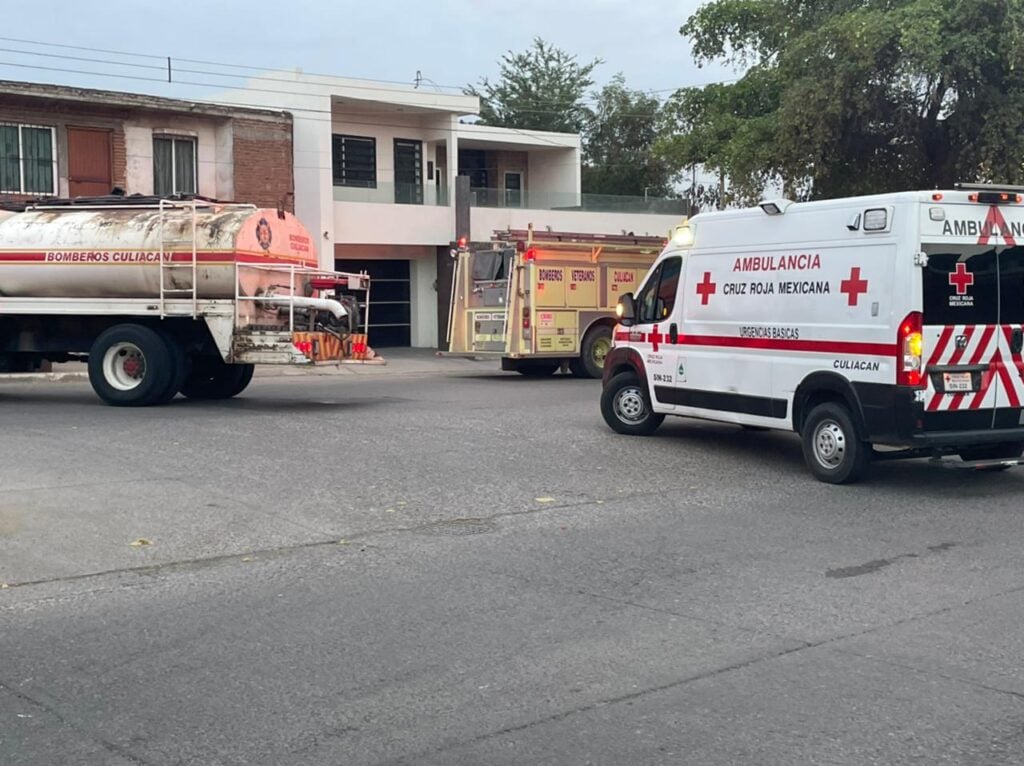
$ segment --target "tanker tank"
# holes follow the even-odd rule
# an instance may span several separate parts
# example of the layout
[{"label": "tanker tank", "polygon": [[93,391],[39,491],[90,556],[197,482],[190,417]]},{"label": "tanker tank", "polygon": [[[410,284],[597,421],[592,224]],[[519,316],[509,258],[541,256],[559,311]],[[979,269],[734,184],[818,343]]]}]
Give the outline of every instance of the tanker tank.
[{"label": "tanker tank", "polygon": [[[196,295],[197,299],[233,299],[236,293],[236,264],[275,266],[276,271],[238,268],[239,294],[256,297],[269,289],[290,291],[287,282],[288,267],[317,268],[316,243],[302,224],[290,213],[244,205],[196,202],[194,222],[191,202],[162,209],[158,206],[115,206],[37,205],[0,219],[0,296],[58,298],[159,298],[162,261],[164,290],[179,298],[192,292],[193,256],[197,278]],[[307,293],[306,283],[297,280],[295,295]]]}]

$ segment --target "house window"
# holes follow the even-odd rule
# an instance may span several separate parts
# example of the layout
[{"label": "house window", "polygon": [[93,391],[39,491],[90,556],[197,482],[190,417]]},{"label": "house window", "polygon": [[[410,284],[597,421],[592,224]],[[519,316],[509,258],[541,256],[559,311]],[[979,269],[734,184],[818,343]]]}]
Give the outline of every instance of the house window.
[{"label": "house window", "polygon": [[401,204],[423,204],[422,149],[422,143],[416,140],[394,139],[394,154],[395,202]]},{"label": "house window", "polygon": [[164,137],[154,137],[154,195],[165,197],[181,194],[197,194],[196,141],[191,138]]},{"label": "house window", "polygon": [[522,172],[517,172],[507,171],[504,176],[505,207],[522,207]]},{"label": "house window", "polygon": [[374,138],[342,135],[332,135],[333,185],[369,188],[377,188],[376,168],[376,142]]},{"label": "house window", "polygon": [[39,126],[0,124],[0,193],[54,195],[56,186],[55,133],[53,128]]}]

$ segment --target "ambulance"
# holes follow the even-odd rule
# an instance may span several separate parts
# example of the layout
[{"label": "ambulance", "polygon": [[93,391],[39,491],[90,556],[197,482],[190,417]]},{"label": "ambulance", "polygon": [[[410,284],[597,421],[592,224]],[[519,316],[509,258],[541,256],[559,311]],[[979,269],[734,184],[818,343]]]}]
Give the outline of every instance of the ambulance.
[{"label": "ambulance", "polygon": [[731,423],[747,428],[789,430],[800,435],[806,464],[817,479],[838,485],[862,479],[874,459],[930,457],[944,464],[977,469],[1001,469],[1024,463],[1024,188],[961,184],[949,191],[924,191],[800,203],[785,200],[765,201],[756,208],[698,214],[679,227],[636,291],[621,296],[613,344],[604,367],[601,412],[609,427],[622,434],[651,435],[668,414]]}]

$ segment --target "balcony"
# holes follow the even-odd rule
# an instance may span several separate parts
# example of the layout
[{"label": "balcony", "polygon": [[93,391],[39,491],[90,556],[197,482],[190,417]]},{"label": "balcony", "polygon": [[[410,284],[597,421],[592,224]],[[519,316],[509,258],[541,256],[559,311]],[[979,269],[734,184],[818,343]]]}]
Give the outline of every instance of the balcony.
[{"label": "balcony", "polygon": [[666,215],[680,217],[686,214],[686,201],[681,199],[653,197],[626,196],[543,191],[525,191],[475,187],[471,189],[471,206],[485,208],[507,208],[537,210]]},{"label": "balcony", "polygon": [[443,195],[439,198],[435,185],[423,186],[390,182],[378,182],[375,187],[333,186],[335,234],[337,244],[439,246],[448,244],[453,239],[454,209],[448,205]]},{"label": "balcony", "polygon": [[487,241],[495,230],[535,228],[566,232],[585,232],[597,234],[622,234],[631,232],[637,235],[665,236],[685,215],[686,203],[680,199],[673,199],[535,191],[528,192],[478,187],[471,189],[471,238],[475,241]]},{"label": "balcony", "polygon": [[436,206],[444,207],[448,205],[448,195],[433,185],[424,186],[410,183],[379,182],[373,187],[343,186],[337,185],[333,187],[333,197],[336,202],[347,202]]}]

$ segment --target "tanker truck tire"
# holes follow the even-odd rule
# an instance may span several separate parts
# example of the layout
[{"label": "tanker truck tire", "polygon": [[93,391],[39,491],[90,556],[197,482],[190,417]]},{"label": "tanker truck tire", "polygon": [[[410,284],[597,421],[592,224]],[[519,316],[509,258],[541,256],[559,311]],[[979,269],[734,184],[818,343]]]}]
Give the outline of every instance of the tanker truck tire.
[{"label": "tanker truck tire", "polygon": [[147,406],[159,403],[173,383],[175,365],[172,352],[165,338],[159,333],[145,326],[132,324],[120,324],[105,330],[94,342],[89,352],[88,372],[91,385],[101,400],[112,406]]},{"label": "tanker truck tire", "polygon": [[254,371],[254,364],[226,364],[219,357],[205,356],[193,357],[192,366],[180,390],[183,395],[191,399],[204,400],[228,399],[241,393],[251,382]]},{"label": "tanker truck tire", "polygon": [[168,385],[164,392],[155,400],[154,404],[165,404],[174,399],[184,385],[188,371],[188,357],[180,342],[169,333],[161,331],[162,336],[168,348],[171,358],[171,373],[168,377]]}]

